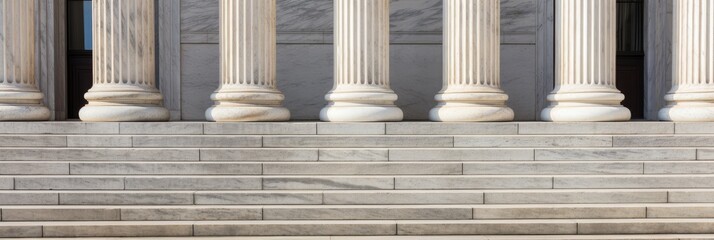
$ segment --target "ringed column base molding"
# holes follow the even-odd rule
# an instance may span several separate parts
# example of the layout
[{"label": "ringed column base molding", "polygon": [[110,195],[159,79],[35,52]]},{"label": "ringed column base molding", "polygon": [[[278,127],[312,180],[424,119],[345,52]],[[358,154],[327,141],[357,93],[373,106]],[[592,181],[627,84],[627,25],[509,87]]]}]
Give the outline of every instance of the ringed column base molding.
[{"label": "ringed column base molding", "polygon": [[389,49],[390,45],[389,33],[389,10],[390,0],[335,0],[334,4],[335,14],[335,45],[335,67],[334,86],[331,92],[327,94],[325,98],[329,103],[320,113],[321,120],[336,122],[376,122],[399,121],[403,120],[403,112],[394,103],[398,97],[391,89],[389,83]]},{"label": "ringed column base molding", "polygon": [[336,88],[326,95],[325,99],[331,103],[320,111],[320,119],[324,121],[341,122],[378,122],[401,121],[403,118],[403,111],[393,104],[399,98],[393,91],[387,88],[379,87],[341,85]]},{"label": "ringed column base molding", "polygon": [[439,104],[430,111],[430,119],[434,121],[455,122],[488,121],[512,121],[515,115],[512,109],[505,105],[509,97],[500,88],[500,46],[501,42],[500,21],[500,0],[449,0],[443,2],[444,14],[444,89],[434,98]]},{"label": "ringed column base molding", "polygon": [[93,0],[93,41],[94,45],[93,58],[93,86],[84,96],[89,103],[80,110],[79,114],[80,120],[94,122],[168,121],[170,117],[169,111],[162,106],[163,97],[155,85],[155,56],[154,1],[138,0]]},{"label": "ringed column base molding", "polygon": [[546,121],[563,122],[589,122],[626,121],[631,118],[631,112],[620,103],[626,98],[616,87],[616,0],[556,0],[556,52],[555,56],[556,64],[556,88],[547,98],[552,104],[541,112],[541,118]]},{"label": "ringed column base molding", "polygon": [[220,36],[221,60],[220,70],[221,74],[221,87],[210,96],[215,105],[206,110],[205,114],[206,120],[221,122],[249,122],[272,121],[286,121],[290,119],[290,111],[282,106],[284,96],[276,87],[276,0],[221,0],[220,4],[221,38]]},{"label": "ringed column base molding", "polygon": [[665,98],[669,105],[659,111],[659,118],[666,121],[689,122],[714,122],[714,2],[710,1],[688,0],[673,1],[674,7],[673,16],[674,20],[673,35],[673,84],[672,89]]},{"label": "ringed column base molding", "polygon": [[43,105],[43,94],[38,90],[35,73],[35,15],[36,1],[22,1],[0,0],[0,52],[0,121],[38,121],[49,120],[51,114],[48,108]]}]

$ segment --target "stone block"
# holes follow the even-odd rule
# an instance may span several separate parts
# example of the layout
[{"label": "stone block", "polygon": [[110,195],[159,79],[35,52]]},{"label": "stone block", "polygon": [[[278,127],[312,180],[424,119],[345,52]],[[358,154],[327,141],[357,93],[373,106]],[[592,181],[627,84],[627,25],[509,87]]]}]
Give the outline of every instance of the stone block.
[{"label": "stone block", "polygon": [[451,221],[398,221],[398,234],[401,235],[495,235],[550,235],[577,234],[577,225],[574,221],[558,220],[541,221],[531,220],[510,220],[506,221],[490,220],[453,220]]},{"label": "stone block", "polygon": [[31,223],[2,223],[0,226],[0,237],[5,238],[43,238],[43,228],[41,224]]},{"label": "stone block", "polygon": [[684,190],[669,190],[669,196],[668,201],[671,203],[714,203],[714,190],[704,189],[688,189]]},{"label": "stone block", "polygon": [[132,136],[111,136],[89,135],[71,135],[67,137],[67,146],[75,148],[89,147],[110,148],[128,148],[132,147]]},{"label": "stone block", "polygon": [[196,192],[195,196],[196,198],[195,204],[200,205],[294,205],[321,204],[323,203],[322,192],[306,191],[278,191],[274,192],[268,191],[242,191],[238,192]]},{"label": "stone block", "polygon": [[301,207],[291,206],[289,207],[265,207],[263,211],[264,219],[269,220],[447,220],[468,219],[472,219],[472,208],[463,206],[394,206],[309,206]]},{"label": "stone block", "polygon": [[626,176],[554,176],[554,188],[571,189],[622,189],[620,188],[633,189],[664,188],[710,188],[714,187],[714,176],[684,175],[672,175],[668,176],[654,175],[628,175]]},{"label": "stone block", "polygon": [[204,128],[205,134],[220,135],[228,135],[226,134],[235,135],[313,135],[317,133],[317,124],[313,122],[306,122],[302,123],[298,122],[291,122],[289,123],[204,123]]},{"label": "stone block", "polygon": [[570,174],[574,175],[585,174],[641,174],[643,171],[643,164],[638,162],[534,162],[489,162],[485,163],[479,162],[472,162],[464,163],[464,174],[469,175],[538,175],[563,174]]},{"label": "stone block", "polygon": [[612,161],[616,160],[635,161],[639,160],[648,161],[662,161],[685,160],[696,160],[696,149],[680,148],[620,148],[596,149],[598,148],[588,149],[581,148],[579,149],[535,149],[535,160],[548,160],[567,161],[571,160],[588,161]]},{"label": "stone block", "polygon": [[54,207],[43,207],[39,208],[29,207],[12,207],[10,208],[2,208],[2,217],[3,221],[120,221],[120,208],[102,207],[83,208],[81,207],[62,208]]},{"label": "stone block", "polygon": [[60,205],[190,205],[194,204],[193,192],[184,192],[164,191],[160,192],[142,191],[118,191],[114,192],[100,191],[94,191],[90,192],[59,192]]},{"label": "stone block", "polygon": [[69,175],[69,163],[39,162],[0,162],[0,175]]},{"label": "stone block", "polygon": [[265,163],[263,169],[263,174],[270,175],[453,175],[462,173],[462,163],[379,163],[371,162],[349,163]]},{"label": "stone block", "polygon": [[61,136],[49,135],[45,136],[37,135],[4,135],[0,140],[0,146],[5,147],[67,147],[67,136]]},{"label": "stone block", "polygon": [[389,149],[389,157],[390,161],[518,161],[533,160],[533,149]]},{"label": "stone block", "polygon": [[127,135],[190,135],[203,134],[203,122],[159,122],[155,123],[143,122],[122,122],[120,125],[120,134]]},{"label": "stone block", "polygon": [[714,205],[708,204],[688,204],[684,205],[672,204],[668,204],[666,205],[659,205],[647,206],[647,217],[650,218],[714,218]]},{"label": "stone block", "polygon": [[0,190],[11,190],[15,188],[14,183],[14,178],[10,177],[0,177]]},{"label": "stone block", "polygon": [[199,155],[198,149],[121,149],[99,148],[4,148],[0,150],[0,160],[21,161],[198,161]]},{"label": "stone block", "polygon": [[454,147],[496,148],[539,148],[562,147],[612,147],[612,136],[454,136]]},{"label": "stone block", "polygon": [[200,152],[201,161],[318,161],[318,149],[302,149],[296,148],[294,149],[201,149]]},{"label": "stone block", "polygon": [[697,160],[714,160],[714,149],[705,149],[707,148],[701,149],[697,149]]},{"label": "stone block", "polygon": [[319,161],[388,161],[389,155],[389,149],[319,149]]},{"label": "stone block", "polygon": [[678,122],[673,124],[675,124],[675,133],[678,134],[710,134],[714,133],[714,123],[706,122]]},{"label": "stone block", "polygon": [[5,134],[119,134],[119,123],[97,123],[75,122],[4,122],[0,124],[0,133]]},{"label": "stone block", "polygon": [[176,135],[172,136],[134,136],[133,141],[134,147],[141,148],[257,148],[262,147],[262,137],[258,136],[179,136]]},{"label": "stone block", "polygon": [[241,222],[199,222],[195,224],[195,236],[335,236],[386,235],[396,235],[396,223],[393,221],[346,221],[342,222],[338,221],[323,222],[317,221],[260,221],[256,222],[246,221]]},{"label": "stone block", "polygon": [[674,123],[668,122],[593,122],[561,123],[539,122],[523,122],[518,124],[519,128],[519,134],[526,135],[574,135],[578,134],[587,135],[620,135],[643,134],[674,134]]},{"label": "stone block", "polygon": [[59,202],[58,193],[52,192],[28,191],[19,191],[0,191],[0,205],[57,205]]},{"label": "stone block", "polygon": [[518,123],[446,123],[424,122],[400,122],[398,123],[386,123],[386,133],[392,135],[513,135],[518,134]]},{"label": "stone block", "polygon": [[261,177],[245,177],[201,176],[164,177],[160,176],[158,177],[126,177],[126,189],[131,190],[250,190],[261,189]]},{"label": "stone block", "polygon": [[581,234],[667,234],[710,234],[714,228],[714,220],[710,219],[624,219],[620,220],[582,220],[578,222],[578,233]]},{"label": "stone block", "polygon": [[127,207],[121,209],[121,216],[123,221],[202,221],[237,220],[262,220],[262,208],[258,206],[234,207],[210,207],[200,206],[180,207],[158,206],[156,207]]},{"label": "stone block", "polygon": [[537,205],[514,206],[506,205],[492,206],[485,205],[473,208],[473,218],[476,219],[602,219],[625,218],[646,218],[647,207],[641,206],[613,205]]},{"label": "stone block", "polygon": [[435,190],[442,189],[551,189],[553,185],[552,177],[548,176],[539,177],[512,176],[420,176],[416,177],[395,177],[395,189],[431,189]]},{"label": "stone block", "polygon": [[309,148],[409,148],[432,147],[453,147],[453,137],[443,136],[420,136],[416,137],[404,136],[265,136],[263,139],[263,147],[288,148],[296,147]]},{"label": "stone block", "polygon": [[364,190],[387,189],[394,189],[394,177],[360,177],[346,176],[324,177],[309,177],[263,177],[263,189],[268,190]]},{"label": "stone block", "polygon": [[696,162],[695,160],[690,162],[645,162],[644,165],[645,174],[714,174],[714,162],[702,161]]},{"label": "stone block", "polygon": [[72,176],[64,176],[62,177],[17,177],[15,180],[15,189],[22,190],[124,190],[124,177],[106,177],[84,176],[80,177]]},{"label": "stone block", "polygon": [[51,223],[43,225],[43,233],[44,237],[175,237],[184,236],[188,237],[193,235],[193,226],[191,222],[76,222],[60,223]]},{"label": "stone block", "polygon": [[317,134],[320,135],[384,135],[386,132],[386,123],[329,123],[325,122],[323,123],[317,123]]},{"label": "stone block", "polygon": [[482,204],[484,201],[484,195],[483,191],[475,191],[471,190],[463,191],[447,191],[443,190],[435,191],[429,191],[421,190],[411,191],[402,190],[398,191],[330,191],[324,193],[324,204],[337,205],[347,205],[360,204],[367,205],[402,204],[406,205],[421,204]]},{"label": "stone block", "polygon": [[675,135],[673,136],[613,136],[613,147],[714,147],[714,136],[695,136]]},{"label": "stone block", "polygon": [[70,163],[70,167],[72,174],[83,175],[260,175],[262,172],[262,164],[258,163],[212,163],[208,162],[200,163],[123,163],[109,162],[105,163],[99,162],[78,162],[74,163]]},{"label": "stone block", "polygon": [[485,203],[488,204],[594,204],[617,203],[667,203],[667,190],[518,190],[520,191],[511,190],[507,191],[489,191],[485,192]]}]

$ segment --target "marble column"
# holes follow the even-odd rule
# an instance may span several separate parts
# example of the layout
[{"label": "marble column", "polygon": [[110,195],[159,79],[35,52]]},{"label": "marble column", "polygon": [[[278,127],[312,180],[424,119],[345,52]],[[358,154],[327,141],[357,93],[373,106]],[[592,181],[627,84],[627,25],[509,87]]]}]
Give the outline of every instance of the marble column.
[{"label": "marble column", "polygon": [[665,98],[669,104],[659,111],[660,120],[673,121],[704,121],[709,122],[714,121],[714,1],[708,0],[678,0],[673,2],[674,6],[673,17],[674,21],[673,30],[673,87]]},{"label": "marble column", "polygon": [[43,94],[38,90],[35,72],[36,68],[35,35],[36,1],[0,0],[0,121],[20,121],[49,120],[51,111],[42,104]]},{"label": "marble column", "polygon": [[444,10],[444,86],[442,90],[435,98],[439,104],[430,112],[430,120],[435,121],[457,122],[472,121],[512,121],[514,117],[514,111],[505,105],[509,97],[500,88],[500,0],[449,0],[443,2]]},{"label": "marble column", "polygon": [[142,121],[168,121],[170,112],[162,106],[163,97],[155,85],[155,57],[154,0],[93,0],[93,87],[84,95],[89,103],[80,110],[79,117],[84,121],[106,122],[111,121],[119,122]]},{"label": "marble column", "polygon": [[620,104],[626,98],[616,87],[616,0],[556,0],[556,7],[556,84],[555,89],[547,98],[552,104],[541,112],[541,116],[544,121],[569,122],[628,121],[631,117],[631,112]]},{"label": "marble column", "polygon": [[284,96],[276,87],[276,0],[220,0],[220,20],[221,24],[220,47],[221,67],[220,65],[221,83],[219,89],[210,97],[215,101],[215,105],[206,111],[206,118],[210,121],[228,122],[233,121],[286,121],[290,119],[290,112],[285,108],[281,106]]},{"label": "marble column", "polygon": [[334,5],[335,14],[334,35],[335,61],[334,68],[334,86],[331,92],[326,95],[326,100],[330,102],[321,112],[320,116],[323,121],[348,122],[397,121],[403,120],[403,113],[394,103],[397,99],[397,95],[390,89],[389,82],[389,33],[389,8],[390,0],[335,0]]}]

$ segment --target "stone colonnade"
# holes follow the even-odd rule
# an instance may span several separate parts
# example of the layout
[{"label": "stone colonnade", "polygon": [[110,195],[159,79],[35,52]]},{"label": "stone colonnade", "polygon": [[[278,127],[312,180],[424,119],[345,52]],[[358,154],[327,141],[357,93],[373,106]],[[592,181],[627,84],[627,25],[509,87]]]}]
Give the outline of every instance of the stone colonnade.
[{"label": "stone colonnade", "polygon": [[[90,102],[79,112],[83,121],[165,121],[169,119],[168,111],[161,106],[162,96],[155,86],[154,0],[93,0],[94,62],[94,86],[84,97]],[[616,0],[556,0],[556,87],[548,99],[552,104],[540,114],[545,121],[625,121],[630,119],[630,111],[620,105],[625,96],[615,88],[615,35]],[[430,113],[432,121],[511,121],[514,114],[505,104],[509,97],[500,89],[500,0],[444,0],[444,88],[436,97],[438,104]],[[206,119],[213,121],[287,121],[291,115],[281,104],[285,97],[276,89],[275,68],[276,23],[275,0],[221,0],[220,20],[221,80],[219,89],[211,96],[216,104],[206,111]],[[398,97],[389,87],[389,0],[335,0],[335,65],[334,88],[325,96],[329,103],[321,112],[321,120],[344,122],[375,121],[401,121],[403,113],[394,103]],[[714,121],[714,4],[709,0],[679,0],[674,2],[674,78],[672,90],[665,98],[670,104],[660,112],[660,119],[674,121]],[[34,1],[0,0],[0,120],[47,120],[50,112],[41,105],[42,95],[37,89],[34,73]]]}]

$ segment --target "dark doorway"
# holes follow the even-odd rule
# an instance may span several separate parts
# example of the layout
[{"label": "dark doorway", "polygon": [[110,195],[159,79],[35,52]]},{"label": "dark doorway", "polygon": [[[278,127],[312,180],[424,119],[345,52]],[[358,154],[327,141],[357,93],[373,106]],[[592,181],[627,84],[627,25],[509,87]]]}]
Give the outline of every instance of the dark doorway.
[{"label": "dark doorway", "polygon": [[622,91],[626,98],[623,105],[631,110],[633,119],[644,119],[644,90],[645,86],[644,79],[644,31],[643,27],[644,15],[644,0],[617,0],[617,88]]},{"label": "dark doorway", "polygon": [[80,108],[87,104],[84,95],[92,86],[92,77],[93,73],[92,66],[92,4],[91,0],[68,0],[67,5],[67,42],[68,46],[67,57],[67,101],[68,119],[79,119],[78,115]]}]

